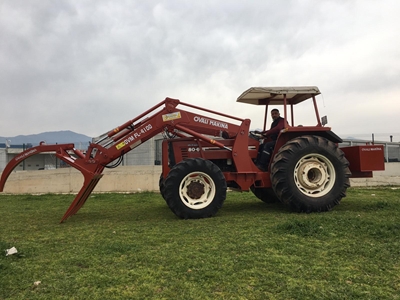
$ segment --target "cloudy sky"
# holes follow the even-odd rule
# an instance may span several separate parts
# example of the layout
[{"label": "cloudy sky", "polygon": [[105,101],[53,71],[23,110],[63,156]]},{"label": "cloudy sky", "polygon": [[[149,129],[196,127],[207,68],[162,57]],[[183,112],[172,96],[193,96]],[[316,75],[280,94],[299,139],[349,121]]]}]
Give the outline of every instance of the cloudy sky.
[{"label": "cloudy sky", "polygon": [[[181,1],[177,0],[157,1],[14,0],[0,0],[0,136],[10,136],[32,134],[48,131],[70,130],[91,136],[97,136],[135,117],[167,97],[177,98],[185,102],[239,117],[252,119],[252,128],[262,127],[263,111],[261,107],[237,103],[236,99],[244,90],[254,86],[318,86],[323,94],[317,97],[321,115],[328,115],[329,126],[342,137],[356,134],[360,137],[370,137],[372,133],[386,138],[391,134],[400,141],[400,17],[400,0],[377,1],[373,0],[315,0]],[[305,124],[314,113],[308,107],[299,109]]]}]

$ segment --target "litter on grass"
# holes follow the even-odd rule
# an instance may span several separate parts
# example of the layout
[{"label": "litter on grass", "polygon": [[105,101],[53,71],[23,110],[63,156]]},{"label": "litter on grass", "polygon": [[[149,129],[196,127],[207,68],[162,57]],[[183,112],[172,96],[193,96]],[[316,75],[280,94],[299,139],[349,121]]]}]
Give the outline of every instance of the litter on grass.
[{"label": "litter on grass", "polygon": [[13,247],[9,249],[4,250],[6,251],[6,256],[7,256],[18,253],[17,249],[14,247]]}]

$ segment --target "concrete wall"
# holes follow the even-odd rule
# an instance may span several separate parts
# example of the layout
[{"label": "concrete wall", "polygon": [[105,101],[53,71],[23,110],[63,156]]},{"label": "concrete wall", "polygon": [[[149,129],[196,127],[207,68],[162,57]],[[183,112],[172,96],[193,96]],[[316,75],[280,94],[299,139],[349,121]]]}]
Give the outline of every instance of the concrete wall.
[{"label": "concrete wall", "polygon": [[391,163],[385,163],[385,171],[377,171],[373,172],[373,178],[363,178],[351,179],[351,186],[368,186],[391,185],[400,185],[400,162],[393,162]]},{"label": "concrete wall", "polygon": [[[6,183],[4,190],[5,193],[75,193],[79,191],[83,183],[83,177],[80,172],[72,168],[62,168],[64,169],[50,170],[20,171],[16,171],[11,174]],[[103,178],[99,182],[94,191],[97,192],[127,192],[150,191],[159,191],[159,179],[161,172],[161,166],[121,166],[114,169],[105,169]],[[374,178],[351,179],[351,186],[358,186],[396,185],[400,185],[400,163],[385,163],[385,171],[380,171],[374,172]]]},{"label": "concrete wall", "polygon": [[[4,188],[4,193],[75,193],[79,191],[83,184],[83,177],[81,173],[73,168],[61,168],[63,169],[49,170],[21,171],[14,171],[9,177]],[[104,176],[99,182],[94,191],[97,192],[127,192],[150,191],[159,191],[159,180],[161,172],[161,166],[122,166],[114,169],[107,169],[103,172]]]}]

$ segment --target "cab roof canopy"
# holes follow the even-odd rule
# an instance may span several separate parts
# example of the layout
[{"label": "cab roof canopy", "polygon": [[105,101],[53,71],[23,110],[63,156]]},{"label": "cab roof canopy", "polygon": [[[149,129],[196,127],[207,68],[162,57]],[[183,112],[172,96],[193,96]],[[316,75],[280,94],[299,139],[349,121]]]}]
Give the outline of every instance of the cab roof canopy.
[{"label": "cab roof canopy", "polygon": [[284,95],[286,95],[287,104],[297,104],[312,97],[320,94],[318,87],[314,86],[301,86],[297,87],[254,87],[250,88],[244,92],[237,98],[237,102],[240,102],[257,105],[284,105]]}]

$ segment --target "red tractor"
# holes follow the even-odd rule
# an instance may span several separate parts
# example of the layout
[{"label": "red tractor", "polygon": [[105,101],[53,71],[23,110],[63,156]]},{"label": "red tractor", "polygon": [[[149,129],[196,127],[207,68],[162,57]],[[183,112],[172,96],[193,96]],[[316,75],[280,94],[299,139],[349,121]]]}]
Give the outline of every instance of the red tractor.
[{"label": "red tractor", "polygon": [[[250,88],[237,98],[237,102],[265,106],[264,131],[267,123],[267,112],[270,105],[281,105],[286,126],[279,134],[269,164],[264,171],[255,166],[261,142],[266,142],[263,137],[250,130],[250,120],[238,118],[182,102],[176,99],[167,98],[144,113],[96,139],[84,153],[74,148],[74,144],[40,145],[26,150],[12,159],[3,171],[0,181],[0,191],[3,191],[6,180],[16,166],[24,159],[41,152],[54,152],[57,157],[80,171],[84,177],[84,184],[60,222],[77,212],[83,205],[101,178],[104,168],[118,165],[125,154],[159,133],[164,133],[165,137],[162,147],[162,173],[160,177],[160,191],[168,206],[178,217],[187,219],[211,217],[222,207],[228,188],[240,191],[251,191],[264,202],[280,201],[298,212],[317,212],[326,211],[337,205],[346,194],[350,177],[372,177],[372,171],[384,169],[383,145],[370,145],[338,148],[341,139],[335,134],[320,119],[315,97],[320,94],[318,87],[279,87],[277,88]],[[312,100],[315,112],[316,126],[295,126],[294,113],[294,106],[308,99]]]}]

